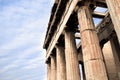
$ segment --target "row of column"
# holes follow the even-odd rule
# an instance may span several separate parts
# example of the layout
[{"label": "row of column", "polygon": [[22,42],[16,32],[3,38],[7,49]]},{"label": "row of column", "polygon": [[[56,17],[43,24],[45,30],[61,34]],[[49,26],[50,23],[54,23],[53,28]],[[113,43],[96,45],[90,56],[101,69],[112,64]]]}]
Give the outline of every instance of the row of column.
[{"label": "row of column", "polygon": [[60,44],[56,44],[56,57],[53,55],[50,56],[51,60],[48,64],[47,62],[48,70],[49,68],[47,75],[48,75],[47,79],[48,77],[48,80],[80,80],[80,72],[79,68],[78,55],[75,41],[75,37],[74,32],[67,30],[66,29],[64,36],[65,34],[65,47],[61,46]]},{"label": "row of column", "polygon": [[[94,24],[93,23],[91,12],[88,5],[87,7],[86,5],[81,7],[80,7],[78,11],[78,19],[80,27],[81,38],[82,48],[83,56],[84,66],[85,70],[86,80],[108,80],[107,74],[105,66],[105,63],[103,59],[103,55],[100,47],[99,42],[95,28]],[[75,42],[74,33],[72,32],[66,31],[65,34],[65,49],[62,47],[58,45],[57,44],[56,50],[57,48],[56,60],[54,56],[51,56],[51,64],[52,65],[48,64],[48,80],[80,80],[79,64],[78,61],[77,51]],[[120,5],[120,1],[118,0],[106,0],[108,7],[110,13],[113,21],[114,27],[115,25],[116,32],[118,36],[118,37],[120,41],[119,31],[120,33],[120,11],[119,9]],[[117,13],[117,18],[116,16]],[[113,5],[113,9],[112,7]],[[57,71],[57,75],[56,73]]]}]

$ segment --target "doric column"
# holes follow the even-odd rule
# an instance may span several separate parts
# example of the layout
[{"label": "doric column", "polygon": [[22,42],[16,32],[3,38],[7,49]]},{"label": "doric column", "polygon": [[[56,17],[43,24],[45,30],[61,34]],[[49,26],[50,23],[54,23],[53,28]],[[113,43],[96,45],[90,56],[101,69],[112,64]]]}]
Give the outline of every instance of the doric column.
[{"label": "doric column", "polygon": [[57,44],[56,47],[57,54],[56,52],[57,57],[56,55],[57,61],[57,80],[66,80],[66,67],[65,58],[65,54],[64,47],[60,46],[62,45]]},{"label": "doric column", "polygon": [[51,72],[51,65],[49,61],[47,64],[47,80],[51,80],[51,74],[50,76]]},{"label": "doric column", "polygon": [[51,55],[51,80],[56,80],[56,57],[53,55]]},{"label": "doric column", "polygon": [[78,19],[80,27],[81,39],[82,46],[83,56],[84,66],[85,70],[86,80],[108,80],[106,72],[105,65],[103,59],[102,52],[100,48],[99,43],[98,36],[97,36],[95,28],[93,22],[91,12],[88,6],[83,6],[79,8],[78,13]]},{"label": "doric column", "polygon": [[112,21],[114,25],[115,30],[117,34],[119,41],[119,45],[120,43],[120,0],[106,0],[106,1],[108,8],[109,11],[111,16]]},{"label": "doric column", "polygon": [[115,63],[115,58],[114,60],[115,56],[114,58],[114,52],[112,51],[112,47],[110,43],[110,41],[109,41],[104,45],[103,49],[103,53],[105,61],[106,66],[109,79],[110,80],[119,80],[118,77],[117,71],[117,67]]},{"label": "doric column", "polygon": [[111,40],[110,38],[111,47],[114,54],[113,53],[114,57],[116,66],[119,79],[117,80],[120,80],[120,53],[119,55],[120,50],[120,46],[118,40],[116,36],[114,36]]},{"label": "doric column", "polygon": [[66,66],[67,80],[80,80],[80,73],[79,68],[78,57],[77,50],[75,42],[75,39],[74,32],[72,32],[68,30],[68,32],[66,29],[65,34],[65,54],[66,62]]}]

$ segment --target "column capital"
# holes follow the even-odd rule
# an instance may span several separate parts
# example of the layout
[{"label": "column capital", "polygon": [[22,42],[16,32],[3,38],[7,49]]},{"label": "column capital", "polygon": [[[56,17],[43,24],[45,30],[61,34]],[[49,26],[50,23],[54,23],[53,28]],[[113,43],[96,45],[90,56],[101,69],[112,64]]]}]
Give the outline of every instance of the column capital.
[{"label": "column capital", "polygon": [[80,8],[87,7],[91,10],[94,10],[96,6],[96,2],[95,1],[87,0],[85,1],[83,1],[78,5],[79,7],[77,11],[81,10],[80,9]]},{"label": "column capital", "polygon": [[56,57],[56,49],[55,47],[52,51],[52,54],[51,52],[50,57]]},{"label": "column capital", "polygon": [[50,57],[49,57],[46,62],[46,64],[49,64],[51,61]]},{"label": "column capital", "polygon": [[58,42],[57,44],[56,42],[55,48],[61,47],[65,47],[64,46],[62,43]]},{"label": "column capital", "polygon": [[55,46],[55,48],[60,47],[64,47],[65,46],[64,35],[63,36],[59,38]]},{"label": "column capital", "polygon": [[63,30],[66,32],[75,32],[76,29],[75,28],[67,27]]}]

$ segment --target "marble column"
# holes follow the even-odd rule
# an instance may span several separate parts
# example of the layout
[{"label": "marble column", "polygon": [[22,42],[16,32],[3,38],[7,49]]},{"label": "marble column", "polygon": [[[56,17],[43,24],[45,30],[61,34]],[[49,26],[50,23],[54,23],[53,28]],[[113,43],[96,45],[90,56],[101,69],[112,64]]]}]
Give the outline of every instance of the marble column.
[{"label": "marble column", "polygon": [[102,50],[103,50],[103,53],[105,61],[106,66],[109,79],[110,80],[119,80],[118,77],[117,71],[117,67],[115,63],[115,59],[113,50],[112,49],[112,44],[111,46],[110,41],[109,41],[106,43],[105,44]]},{"label": "marble column", "polygon": [[79,68],[78,55],[75,41],[75,37],[74,32],[67,30],[63,33],[65,33],[65,54],[66,62],[66,66],[67,80],[80,80],[80,73]]},{"label": "marble column", "polygon": [[57,44],[56,47],[57,54],[56,52],[57,57],[56,55],[57,61],[57,80],[66,80],[66,68],[65,55],[64,47],[60,46],[62,45]]},{"label": "marble column", "polygon": [[49,61],[47,64],[47,80],[51,80],[51,74],[50,76],[51,72],[51,65]]},{"label": "marble column", "polygon": [[56,57],[53,55],[49,56],[51,57],[51,80],[56,80]]},{"label": "marble column", "polygon": [[106,0],[106,1],[108,8],[112,21],[114,25],[115,30],[117,34],[119,41],[119,45],[120,43],[120,0]]},{"label": "marble column", "polygon": [[93,22],[91,12],[88,6],[81,6],[78,11],[78,19],[80,27],[81,40],[82,46],[83,56],[84,66],[85,70],[86,80],[108,80],[107,74],[106,71],[105,64],[103,58],[102,52],[100,47],[98,38]]},{"label": "marble column", "polygon": [[119,55],[120,51],[120,47],[117,37],[114,36],[111,40],[110,38],[110,42],[112,50],[114,54],[113,53],[114,57],[117,70],[117,72],[119,79],[117,80],[120,80],[120,53]]}]

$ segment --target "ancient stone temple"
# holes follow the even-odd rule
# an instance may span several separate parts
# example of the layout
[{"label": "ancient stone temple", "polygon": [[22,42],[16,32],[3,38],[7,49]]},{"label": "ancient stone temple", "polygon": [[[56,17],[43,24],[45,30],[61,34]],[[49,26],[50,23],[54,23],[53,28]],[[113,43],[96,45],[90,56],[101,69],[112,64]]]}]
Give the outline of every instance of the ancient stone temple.
[{"label": "ancient stone temple", "polygon": [[46,49],[46,61],[45,61],[47,65],[47,80],[120,80],[120,28],[120,0],[55,0],[54,4],[51,11],[51,14],[48,26],[44,43],[43,47]]}]

